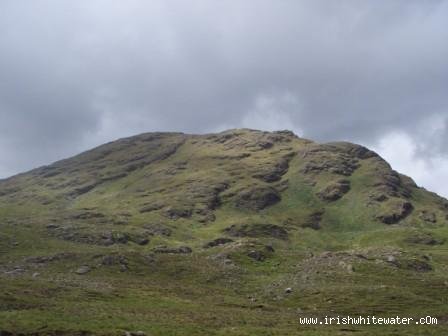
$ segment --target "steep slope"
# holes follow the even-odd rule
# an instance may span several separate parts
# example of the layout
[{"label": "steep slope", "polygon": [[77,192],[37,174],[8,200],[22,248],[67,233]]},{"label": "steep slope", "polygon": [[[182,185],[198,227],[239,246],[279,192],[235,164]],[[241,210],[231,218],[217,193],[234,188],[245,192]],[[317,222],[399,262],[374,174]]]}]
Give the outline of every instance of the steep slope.
[{"label": "steep slope", "polygon": [[[307,335],[330,335],[337,331],[345,332],[343,326],[300,326],[297,317],[346,314],[422,316],[432,315],[444,321],[447,315],[448,273],[445,240],[448,236],[448,201],[417,186],[411,179],[396,172],[377,154],[361,146],[344,142],[320,144],[298,137],[289,131],[265,132],[243,129],[207,135],[189,135],[178,133],[149,133],[109,143],[74,157],[0,181],[0,330],[36,335],[121,334],[126,330],[142,330],[152,335],[297,335],[298,329]],[[445,334],[446,325],[414,326],[394,330],[395,334]],[[374,335],[387,329],[363,326],[353,328],[364,335]]]}]

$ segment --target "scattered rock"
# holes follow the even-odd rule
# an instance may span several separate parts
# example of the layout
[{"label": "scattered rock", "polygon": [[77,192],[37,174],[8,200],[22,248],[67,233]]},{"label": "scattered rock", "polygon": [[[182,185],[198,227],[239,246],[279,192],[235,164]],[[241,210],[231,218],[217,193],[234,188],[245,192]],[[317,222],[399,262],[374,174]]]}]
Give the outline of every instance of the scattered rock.
[{"label": "scattered rock", "polygon": [[292,288],[289,287],[285,289],[285,293],[288,294],[292,293],[293,289],[292,291]]}]

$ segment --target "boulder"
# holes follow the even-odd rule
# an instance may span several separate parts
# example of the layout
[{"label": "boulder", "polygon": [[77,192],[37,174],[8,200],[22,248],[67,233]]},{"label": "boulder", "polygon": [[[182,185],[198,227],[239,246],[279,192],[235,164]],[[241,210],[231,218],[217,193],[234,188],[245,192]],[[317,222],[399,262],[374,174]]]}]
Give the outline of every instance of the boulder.
[{"label": "boulder", "polygon": [[84,265],[80,267],[74,272],[79,275],[83,275],[88,273],[92,270],[91,269],[88,265]]}]

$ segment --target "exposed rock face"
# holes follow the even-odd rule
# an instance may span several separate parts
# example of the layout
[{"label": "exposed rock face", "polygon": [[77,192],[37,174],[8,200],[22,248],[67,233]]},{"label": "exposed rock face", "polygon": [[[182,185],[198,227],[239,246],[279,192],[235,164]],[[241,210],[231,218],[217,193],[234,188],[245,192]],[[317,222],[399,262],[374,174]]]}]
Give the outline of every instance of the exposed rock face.
[{"label": "exposed rock face", "polygon": [[323,200],[328,201],[333,201],[337,200],[350,190],[350,181],[349,181],[345,179],[342,179],[335,182],[333,182],[329,184],[321,190],[318,192],[318,196]]},{"label": "exposed rock face", "polygon": [[163,224],[156,223],[154,224],[144,224],[143,226],[146,230],[146,231],[149,235],[158,236],[164,236],[168,237],[171,236],[172,232],[172,230],[170,228]]},{"label": "exposed rock face", "polygon": [[435,213],[426,210],[422,210],[419,215],[419,218],[426,222],[432,223],[436,223],[437,222],[437,218],[435,214]]},{"label": "exposed rock face", "polygon": [[343,152],[330,146],[320,145],[313,145],[305,149],[298,155],[304,159],[306,159],[306,163],[301,170],[303,174],[317,174],[325,172],[345,176],[351,176],[355,170],[359,167],[359,161],[357,158]]},{"label": "exposed rock face", "polygon": [[428,245],[432,246],[436,245],[440,245],[444,243],[446,241],[443,239],[434,238],[431,234],[427,234],[421,233],[423,234],[416,234],[412,236],[407,238],[405,241],[408,243],[415,244]]},{"label": "exposed rock face", "polygon": [[395,199],[397,200],[392,200],[388,205],[387,203],[387,208],[382,211],[377,217],[380,221],[386,224],[394,224],[398,222],[406,217],[411,213],[414,208],[411,203],[400,199]]},{"label": "exposed rock face", "polygon": [[65,240],[79,243],[96,245],[109,246],[116,244],[127,244],[130,242],[140,245],[146,245],[150,242],[148,236],[152,233],[143,231],[135,232],[109,231],[98,232],[92,231],[86,231],[74,226],[62,226],[51,230],[51,235],[52,235]]},{"label": "exposed rock face", "polygon": [[112,254],[114,255],[107,255],[101,258],[101,265],[106,266],[124,265],[126,266],[128,265],[128,261],[126,257],[122,255],[116,254]]},{"label": "exposed rock face", "polygon": [[154,254],[155,253],[170,254],[188,254],[192,253],[192,249],[190,247],[186,246],[176,247],[171,247],[161,246],[153,249]]},{"label": "exposed rock face", "polygon": [[259,168],[257,172],[253,176],[253,177],[269,183],[279,181],[282,177],[288,170],[291,157],[283,157],[277,162],[273,164]]},{"label": "exposed rock face", "polygon": [[311,213],[306,219],[304,223],[301,226],[305,228],[310,228],[315,230],[319,230],[321,227],[320,222],[321,224],[322,217],[324,213],[324,211],[325,210],[321,209]]},{"label": "exposed rock face", "polygon": [[338,151],[360,159],[366,159],[374,157],[378,157],[378,154],[360,145],[355,144],[347,142],[331,142],[324,145],[334,151]]},{"label": "exposed rock face", "polygon": [[185,208],[183,207],[176,207],[178,208],[172,207],[167,207],[163,212],[164,216],[165,216],[170,219],[175,220],[176,220],[180,218],[187,218],[191,217],[192,213],[192,209]]},{"label": "exposed rock face", "polygon": [[251,210],[261,210],[269,206],[273,205],[281,200],[280,194],[272,187],[265,187],[261,186],[245,190],[241,192],[236,196],[235,205],[239,208]]},{"label": "exposed rock face", "polygon": [[[403,315],[409,313],[409,304],[419,311],[446,306],[448,287],[447,249],[448,201],[415,185],[411,179],[396,172],[379,156],[364,147],[346,143],[319,144],[296,136],[289,132],[267,132],[242,129],[204,135],[165,133],[145,134],[113,142],[66,160],[0,181],[0,326],[14,334],[112,335],[148,327],[153,333],[176,334],[186,322],[190,331],[205,334],[229,331],[221,328],[230,321],[237,333],[296,334],[296,325],[287,322],[300,304],[300,313],[324,312],[333,307],[354,313],[367,309],[383,312],[389,308]],[[93,320],[85,322],[86,312],[96,312],[101,307],[98,329]],[[70,316],[57,313],[78,303],[82,300],[82,311],[76,308]],[[36,321],[45,321],[50,314],[54,317],[47,326],[30,322],[30,315]],[[148,308],[144,314],[148,321],[134,321],[142,307]],[[225,321],[214,318],[221,314]],[[31,323],[41,329],[32,330]]]},{"label": "exposed rock face", "polygon": [[232,225],[223,231],[231,236],[238,237],[272,237],[284,240],[288,238],[288,232],[283,228],[279,226],[272,224],[245,224],[241,225]]},{"label": "exposed rock face", "polygon": [[395,267],[406,270],[417,272],[428,272],[433,270],[433,266],[429,263],[427,259],[423,258],[418,258],[414,257],[408,258],[398,258],[398,259],[394,257],[389,259],[391,260],[387,262]]},{"label": "exposed rock face", "polygon": [[154,203],[152,204],[146,205],[141,208],[140,208],[139,212],[141,213],[152,212],[158,210],[159,210],[165,207],[165,205],[161,203]]},{"label": "exposed rock face", "polygon": [[233,242],[233,240],[228,238],[218,238],[214,240],[207,243],[202,247],[207,248],[209,248],[218,246],[226,244]]},{"label": "exposed rock face", "polygon": [[247,256],[254,260],[259,262],[264,261],[275,252],[271,245],[266,245],[264,246],[259,246],[255,248],[250,249],[247,253]]},{"label": "exposed rock face", "polygon": [[257,261],[264,261],[266,259],[266,255],[261,251],[255,250],[250,250],[247,255],[251,258]]}]

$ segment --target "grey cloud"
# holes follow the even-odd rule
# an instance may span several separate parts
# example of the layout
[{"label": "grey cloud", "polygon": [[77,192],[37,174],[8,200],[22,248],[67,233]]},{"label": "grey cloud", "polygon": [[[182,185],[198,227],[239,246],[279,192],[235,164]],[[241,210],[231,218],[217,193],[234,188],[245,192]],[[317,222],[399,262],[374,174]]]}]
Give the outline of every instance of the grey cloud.
[{"label": "grey cloud", "polygon": [[341,139],[373,144],[390,132],[398,131],[410,134],[419,146],[418,155],[446,155],[447,126],[430,131],[430,120],[442,120],[448,113],[448,43],[448,1],[354,1],[280,1],[268,0],[236,1],[136,1],[100,0],[27,2],[6,0],[0,3],[0,147],[3,153],[0,163],[0,174],[9,174],[51,161],[117,137],[151,130],[177,130],[189,132],[206,132],[223,128],[256,125],[296,129],[305,136],[322,141]]}]

